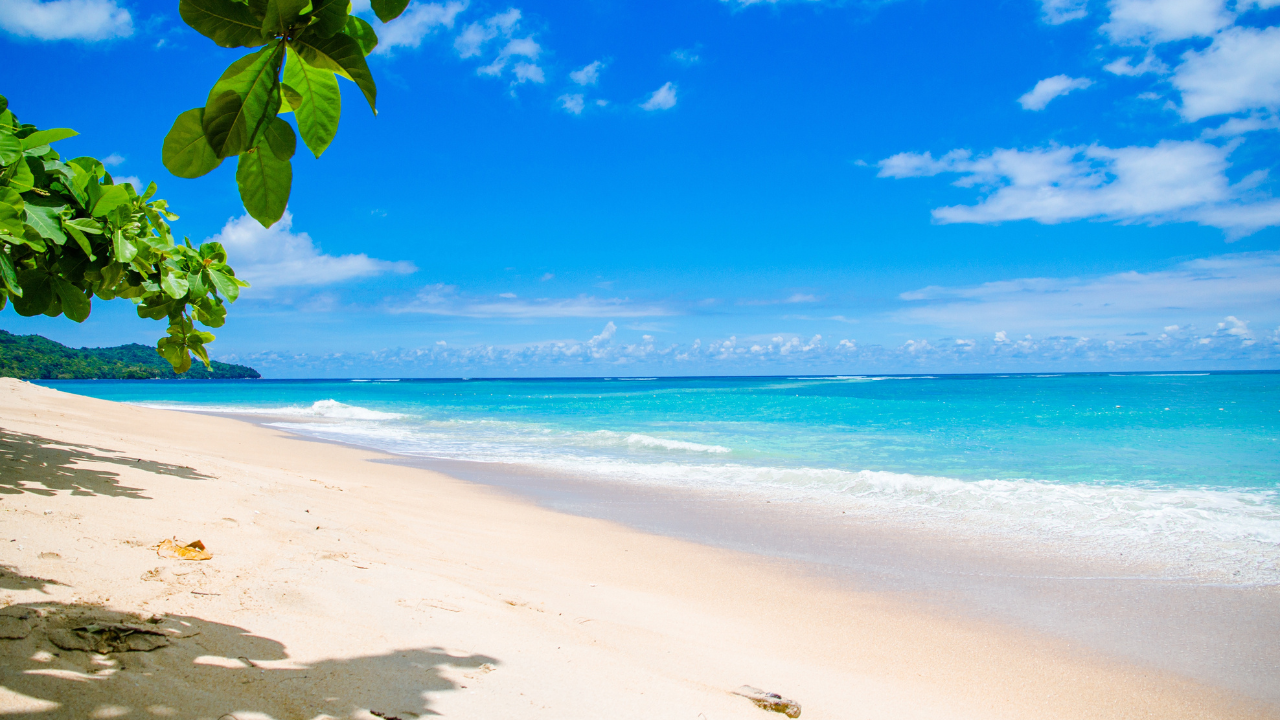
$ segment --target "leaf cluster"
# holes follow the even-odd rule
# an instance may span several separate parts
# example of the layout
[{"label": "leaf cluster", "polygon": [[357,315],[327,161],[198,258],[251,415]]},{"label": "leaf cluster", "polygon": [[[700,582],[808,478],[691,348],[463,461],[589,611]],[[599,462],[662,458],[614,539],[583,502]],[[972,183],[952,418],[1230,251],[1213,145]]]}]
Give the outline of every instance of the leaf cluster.
[{"label": "leaf cluster", "polygon": [[[236,178],[244,208],[266,228],[280,219],[286,208],[292,184],[292,162],[298,135],[318,159],[335,137],[341,112],[341,96],[337,77],[355,82],[375,114],[377,89],[365,58],[377,45],[377,35],[367,22],[351,13],[350,0],[179,0],[180,15],[189,26],[224,48],[261,48],[234,61],[212,86],[204,105],[179,114],[163,143],[163,162],[172,173],[182,178],[198,178],[219,166],[226,158],[237,157]],[[375,0],[373,7],[383,23],[400,15],[409,0]],[[293,113],[298,132],[280,115]]]},{"label": "leaf cluster", "polygon": [[193,354],[209,367],[205,344],[214,341],[214,334],[195,328],[195,321],[213,329],[224,324],[227,302],[234,302],[245,283],[237,278],[220,243],[204,243],[199,247],[175,243],[168,221],[177,219],[164,200],[154,199],[155,182],[140,195],[131,183],[116,184],[101,161],[88,156],[64,161],[50,144],[78,134],[66,128],[40,130],[31,124],[21,124],[0,95],[0,310],[10,303],[20,316],[64,316],[81,323],[90,316],[93,299],[127,298],[136,303],[139,317],[168,321],[168,334],[157,343],[157,350],[179,374],[190,368]]}]

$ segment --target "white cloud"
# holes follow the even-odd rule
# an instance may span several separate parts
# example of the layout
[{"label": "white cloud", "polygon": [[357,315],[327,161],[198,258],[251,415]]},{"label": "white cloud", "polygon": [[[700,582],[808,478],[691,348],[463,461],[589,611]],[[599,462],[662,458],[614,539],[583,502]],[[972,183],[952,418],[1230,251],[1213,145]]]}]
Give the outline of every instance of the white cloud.
[{"label": "white cloud", "polygon": [[676,49],[669,56],[677,62],[687,67],[700,63],[701,59],[697,51],[693,49]]},{"label": "white cloud", "polygon": [[[948,330],[989,332],[994,328],[1017,328],[1016,332],[1069,333],[1076,335],[1116,334],[1163,327],[1166,334],[1186,330],[1188,326],[1220,319],[1226,314],[1280,320],[1280,252],[1263,252],[1226,255],[1184,262],[1169,270],[1145,273],[1123,272],[1096,278],[1025,278],[957,288],[929,287],[900,295],[903,300],[922,304],[897,313],[898,321],[927,324]],[[1009,342],[1006,332],[998,332],[995,342]]]},{"label": "white cloud", "polygon": [[468,1],[456,1],[443,4],[437,3],[423,3],[419,1],[411,5],[408,11],[395,20],[378,28],[379,43],[374,52],[378,54],[386,54],[396,47],[418,47],[424,38],[438,28],[452,28],[457,15],[466,9]]},{"label": "white cloud", "polygon": [[1129,56],[1122,57],[1104,66],[1104,70],[1116,75],[1129,76],[1138,76],[1148,73],[1164,74],[1168,72],[1167,66],[1152,52],[1148,52],[1140,63],[1133,65]]},{"label": "white cloud", "polygon": [[1093,81],[1086,78],[1072,78],[1063,74],[1044,79],[1038,82],[1033,89],[1022,96],[1018,100],[1024,109],[1037,111],[1044,109],[1051,100],[1078,89],[1085,89],[1092,85]]},{"label": "white cloud", "polygon": [[584,95],[580,94],[568,94],[560,96],[558,99],[561,104],[561,107],[567,111],[576,115],[581,113],[584,108]]},{"label": "white cloud", "polygon": [[540,277],[540,281],[544,282],[549,280],[554,279],[555,275],[550,272],[546,272]]},{"label": "white cloud", "polygon": [[44,3],[37,0],[2,0],[0,4],[0,28],[15,35],[46,40],[78,40],[95,41],[131,36],[133,32],[132,18],[128,10],[119,6],[115,0],[50,0]]},{"label": "white cloud", "polygon": [[810,303],[817,302],[817,297],[811,294],[799,293],[794,293],[783,302],[788,303]]},{"label": "white cloud", "polygon": [[291,233],[292,215],[287,211],[280,221],[268,229],[247,215],[229,220],[220,233],[208,240],[222,243],[229,255],[229,261],[239,277],[251,283],[255,291],[286,286],[328,285],[348,280],[376,276],[388,273],[408,274],[417,270],[412,262],[394,262],[370,258],[364,254],[334,256],[323,254],[307,233]]},{"label": "white cloud", "polygon": [[1087,13],[1087,0],[1041,0],[1042,17],[1045,22],[1056,25],[1085,17]]},{"label": "white cloud", "polygon": [[514,84],[526,82],[542,83],[545,82],[545,77],[542,69],[535,64],[524,62],[519,62],[514,66],[513,71],[516,78]]},{"label": "white cloud", "polygon": [[100,161],[108,167],[113,167],[121,164],[125,162],[125,158],[117,153],[112,153]]},{"label": "white cloud", "polygon": [[879,162],[880,177],[903,178],[955,173],[963,175],[954,185],[985,188],[990,191],[977,205],[940,207],[933,211],[934,220],[943,223],[984,223],[1028,219],[1047,224],[1089,218],[1153,224],[1186,221],[1222,228],[1232,239],[1280,223],[1280,200],[1257,196],[1254,186],[1263,178],[1255,174],[1232,186],[1227,177],[1227,157],[1236,146],[1220,147],[1201,141],[1163,141],[1152,147],[1105,148],[1101,146],[1057,147],[1026,150],[999,149],[977,158],[965,150],[954,150],[936,161],[930,154],[902,153]]},{"label": "white cloud", "polygon": [[497,14],[479,23],[472,23],[465,27],[455,40],[454,45],[460,57],[467,58],[480,55],[484,46],[500,34],[509,37],[517,26],[522,14],[518,9],[512,8],[502,13]]},{"label": "white cloud", "polygon": [[136,191],[140,192],[145,188],[140,178],[136,176],[118,176],[113,178],[116,184],[128,183],[134,187]]},{"label": "white cloud", "polygon": [[600,72],[603,67],[602,61],[595,61],[569,74],[570,79],[578,85],[587,86],[593,86],[597,84]]},{"label": "white cloud", "polygon": [[456,286],[438,284],[423,288],[414,300],[389,310],[396,314],[415,313],[458,317],[528,319],[533,318],[604,318],[649,317],[673,315],[674,311],[659,305],[634,303],[624,298],[603,299],[585,295],[572,298],[555,298],[521,299],[508,292],[495,297],[476,297],[458,293]]},{"label": "white cloud", "polygon": [[1235,17],[1225,9],[1225,0],[1110,0],[1110,21],[1101,27],[1117,43],[1154,42],[1165,42],[1199,36],[1209,36],[1233,23]]},{"label": "white cloud", "polygon": [[1280,116],[1274,115],[1267,116],[1252,114],[1245,117],[1236,117],[1230,118],[1218,127],[1205,130],[1201,135],[1206,138],[1234,137],[1259,130],[1275,130],[1280,129]]},{"label": "white cloud", "polygon": [[1221,32],[1204,51],[1190,51],[1183,55],[1183,63],[1176,68],[1172,83],[1182,94],[1182,115],[1189,120],[1196,120],[1213,115],[1234,113],[1252,109],[1264,108],[1274,111],[1280,108],[1280,26],[1262,29],[1234,27]]},{"label": "white cloud", "polygon": [[539,83],[544,81],[543,71],[534,63],[541,52],[541,46],[530,37],[512,39],[507,42],[497,56],[489,65],[480,68],[476,71],[481,75],[500,76],[512,57],[523,57],[529,59],[515,64],[514,73],[516,77],[515,85],[530,80]]},{"label": "white cloud", "polygon": [[675,106],[677,102],[676,91],[676,86],[671,82],[667,82],[657,90],[653,92],[649,99],[640,106],[647,111],[662,110],[666,110]]}]

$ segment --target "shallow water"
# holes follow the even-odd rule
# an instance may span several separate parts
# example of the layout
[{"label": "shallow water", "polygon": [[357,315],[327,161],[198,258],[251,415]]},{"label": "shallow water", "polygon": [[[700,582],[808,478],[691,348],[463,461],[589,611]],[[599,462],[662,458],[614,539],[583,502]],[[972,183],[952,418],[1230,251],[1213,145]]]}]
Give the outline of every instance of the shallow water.
[{"label": "shallow water", "polygon": [[270,424],[319,438],[342,441],[414,457],[505,463],[569,476],[588,470],[594,479],[636,487],[726,491],[933,528],[964,536],[1027,540],[1073,554],[1163,565],[1169,575],[1243,585],[1280,584],[1280,373],[1151,373],[977,376],[483,380],[161,382],[68,381],[48,383],[62,390],[149,406],[268,416]]}]

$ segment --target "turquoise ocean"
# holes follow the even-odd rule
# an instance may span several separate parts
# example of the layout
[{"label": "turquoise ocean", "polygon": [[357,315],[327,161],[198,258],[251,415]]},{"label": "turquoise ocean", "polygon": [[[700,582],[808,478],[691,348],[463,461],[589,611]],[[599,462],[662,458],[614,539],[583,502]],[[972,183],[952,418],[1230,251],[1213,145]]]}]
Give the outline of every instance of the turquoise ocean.
[{"label": "turquoise ocean", "polygon": [[359,445],[408,456],[518,465],[608,483],[678,488],[799,503],[887,521],[933,524],[942,532],[1022,538],[1087,555],[1116,553],[1177,568],[1213,583],[1280,585],[1280,372],[806,377],[244,381],[59,381],[44,383],[64,391],[151,407],[259,416],[265,423],[304,435]]}]

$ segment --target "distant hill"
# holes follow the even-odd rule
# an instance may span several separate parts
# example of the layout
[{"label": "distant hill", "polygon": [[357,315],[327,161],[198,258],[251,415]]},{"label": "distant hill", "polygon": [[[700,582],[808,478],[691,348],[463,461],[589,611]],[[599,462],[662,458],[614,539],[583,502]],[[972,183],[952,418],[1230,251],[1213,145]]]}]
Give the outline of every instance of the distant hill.
[{"label": "distant hill", "polygon": [[196,360],[189,371],[181,376],[174,373],[169,363],[156,352],[155,348],[138,344],[131,344],[114,347],[73,349],[38,335],[20,336],[0,329],[0,376],[28,379],[256,379],[262,376],[253,368],[213,361],[209,370]]}]

